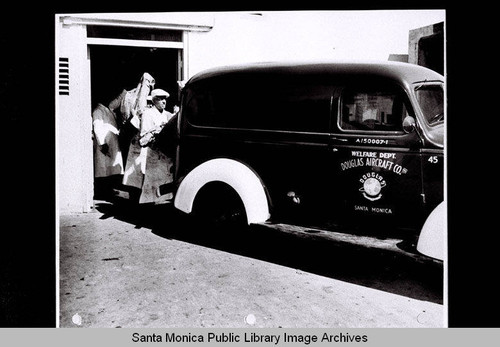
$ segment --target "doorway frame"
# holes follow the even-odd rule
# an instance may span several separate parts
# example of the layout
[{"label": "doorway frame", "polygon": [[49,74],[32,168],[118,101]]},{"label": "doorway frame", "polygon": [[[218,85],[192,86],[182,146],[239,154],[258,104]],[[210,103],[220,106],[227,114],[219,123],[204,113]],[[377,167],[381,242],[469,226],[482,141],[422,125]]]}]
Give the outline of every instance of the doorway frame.
[{"label": "doorway frame", "polygon": [[[180,17],[165,13],[158,22],[134,19],[132,13],[120,20],[121,14],[91,14],[85,15],[59,14],[55,15],[56,35],[55,67],[59,66],[61,61],[69,61],[68,76],[65,81],[61,72],[56,69],[55,79],[56,91],[55,99],[56,109],[56,206],[57,212],[72,213],[91,212],[94,208],[93,193],[94,171],[93,158],[92,123],[90,115],[92,106],[90,97],[91,91],[89,46],[94,45],[124,46],[154,48],[171,48],[177,50],[177,75],[180,81],[187,79],[189,59],[188,52],[189,38],[190,32],[207,32],[213,29],[213,21],[205,20],[192,20],[184,16]],[[109,26],[135,28],[147,28],[161,30],[176,30],[182,33],[181,41],[138,40],[114,38],[88,37],[87,30],[88,25]],[[66,89],[62,93],[61,88]]]}]

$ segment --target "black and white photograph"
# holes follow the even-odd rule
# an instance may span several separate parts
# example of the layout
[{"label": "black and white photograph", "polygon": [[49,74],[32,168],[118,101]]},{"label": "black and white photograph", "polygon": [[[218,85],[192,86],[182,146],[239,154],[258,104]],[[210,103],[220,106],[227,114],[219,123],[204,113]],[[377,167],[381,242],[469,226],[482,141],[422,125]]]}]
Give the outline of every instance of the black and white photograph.
[{"label": "black and white photograph", "polygon": [[57,253],[57,328],[447,328],[446,73],[446,10],[421,10],[161,12],[121,13],[59,13],[55,15],[55,93]]},{"label": "black and white photograph", "polygon": [[319,327],[446,327],[446,309],[445,92],[445,10],[401,10],[397,11],[293,11],[162,13],[97,13],[56,15],[56,170],[59,254],[58,327],[211,327],[215,328],[264,327],[268,328]]}]

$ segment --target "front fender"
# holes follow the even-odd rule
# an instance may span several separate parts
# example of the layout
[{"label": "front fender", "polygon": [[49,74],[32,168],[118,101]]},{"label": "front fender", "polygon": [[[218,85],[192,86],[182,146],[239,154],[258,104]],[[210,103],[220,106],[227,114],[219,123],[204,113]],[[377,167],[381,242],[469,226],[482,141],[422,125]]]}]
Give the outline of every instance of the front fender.
[{"label": "front fender", "polygon": [[423,254],[440,260],[444,260],[446,249],[446,203],[443,201],[431,212],[424,224],[420,233],[417,245],[417,251]]},{"label": "front fender", "polygon": [[195,168],[183,179],[178,188],[174,201],[174,206],[178,209],[186,213],[191,213],[195,197],[198,192],[206,183],[219,181],[226,183],[234,189],[240,197],[243,203],[247,217],[248,223],[261,223],[266,221],[270,215],[268,202],[264,187],[260,179],[254,171],[244,164],[235,160],[224,158],[220,158],[210,160],[201,164]]}]

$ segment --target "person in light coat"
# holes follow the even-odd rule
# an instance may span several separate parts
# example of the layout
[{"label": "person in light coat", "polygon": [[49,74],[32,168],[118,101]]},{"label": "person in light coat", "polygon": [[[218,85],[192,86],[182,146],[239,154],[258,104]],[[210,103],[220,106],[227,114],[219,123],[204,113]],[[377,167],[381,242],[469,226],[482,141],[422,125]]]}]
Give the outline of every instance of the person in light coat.
[{"label": "person in light coat", "polygon": [[[156,144],[156,138],[161,132],[166,124],[173,119],[175,115],[165,110],[169,94],[165,91],[161,89],[154,89],[151,93],[153,106],[145,110],[142,115],[139,144],[143,147],[141,151],[141,157],[143,157],[141,170],[144,174],[144,180],[140,197],[139,203],[161,203],[172,198],[172,194],[160,195],[160,186],[173,182],[173,166],[174,160],[161,151]],[[179,110],[175,107],[174,112]]]},{"label": "person in light coat", "polygon": [[[123,124],[121,132],[122,142],[122,147],[127,147],[126,148],[125,170],[122,182],[124,185],[138,189],[142,188],[144,176],[144,164],[145,156],[141,155],[142,149],[139,143],[139,132],[141,127],[142,115],[147,108],[147,97],[155,84],[155,79],[148,73],[144,73],[141,78],[139,83],[135,89],[126,92],[122,100],[120,109],[122,116],[122,120]],[[125,148],[121,149],[125,152]]]},{"label": "person in light coat", "polygon": [[100,103],[94,108],[92,113],[93,123],[93,130],[95,147],[94,158],[95,165],[94,176],[97,177],[107,177],[113,175],[118,175],[123,174],[123,163],[121,153],[118,142],[118,138],[119,132],[117,128],[115,116],[113,112],[107,107]]},{"label": "person in light coat", "polygon": [[124,172],[123,161],[118,139],[119,131],[117,126],[115,113],[99,102],[92,112],[93,135],[94,147],[94,174],[97,191],[100,189],[104,195],[110,192],[115,181],[120,180]]}]

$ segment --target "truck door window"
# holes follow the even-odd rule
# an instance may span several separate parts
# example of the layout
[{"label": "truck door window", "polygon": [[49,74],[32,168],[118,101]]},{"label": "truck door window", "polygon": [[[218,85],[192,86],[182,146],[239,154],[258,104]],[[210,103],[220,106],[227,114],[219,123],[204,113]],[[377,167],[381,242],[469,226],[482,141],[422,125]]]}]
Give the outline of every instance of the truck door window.
[{"label": "truck door window", "polygon": [[379,132],[394,131],[398,132],[402,131],[402,121],[407,114],[407,110],[402,94],[395,91],[368,90],[348,88],[343,91],[341,103],[341,117],[339,117],[339,125],[342,130],[349,131],[371,131]]}]

